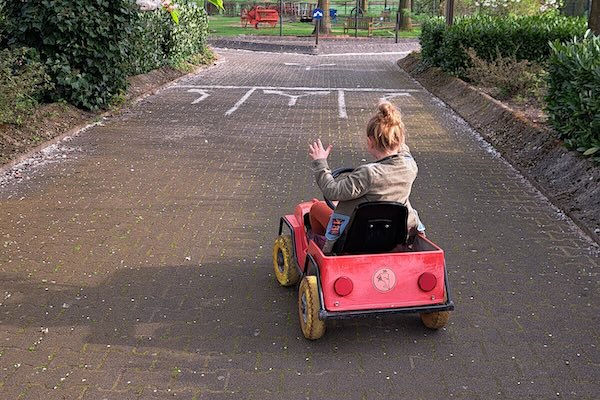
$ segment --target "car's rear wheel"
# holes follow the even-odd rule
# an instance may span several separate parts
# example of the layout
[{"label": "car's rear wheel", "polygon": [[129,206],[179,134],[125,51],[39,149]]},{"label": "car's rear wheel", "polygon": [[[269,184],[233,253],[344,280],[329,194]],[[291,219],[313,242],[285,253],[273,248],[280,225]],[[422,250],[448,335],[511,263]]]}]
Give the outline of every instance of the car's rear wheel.
[{"label": "car's rear wheel", "polygon": [[317,280],[315,276],[305,276],[300,283],[298,295],[298,302],[299,318],[302,331],[305,338],[311,340],[316,340],[320,338],[324,335],[326,327],[325,322],[319,319],[320,304],[318,295]]},{"label": "car's rear wheel", "polygon": [[428,328],[437,330],[444,327],[447,325],[450,315],[448,311],[438,311],[440,312],[422,313],[420,315],[422,323]]},{"label": "car's rear wheel", "polygon": [[299,273],[293,255],[291,235],[280,235],[275,242],[273,250],[273,260],[275,275],[278,282],[283,286],[290,286],[296,284],[299,280]]}]

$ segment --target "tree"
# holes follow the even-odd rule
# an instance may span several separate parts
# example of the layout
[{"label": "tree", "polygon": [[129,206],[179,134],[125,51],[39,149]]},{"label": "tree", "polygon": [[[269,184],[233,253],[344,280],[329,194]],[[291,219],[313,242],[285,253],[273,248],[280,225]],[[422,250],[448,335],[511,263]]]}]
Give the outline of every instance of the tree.
[{"label": "tree", "polygon": [[368,14],[368,0],[360,0],[359,3],[360,7],[366,15],[367,12]]},{"label": "tree", "polygon": [[454,0],[446,0],[446,7],[445,14],[446,24],[449,26],[453,25],[454,13]]},{"label": "tree", "polygon": [[600,0],[592,0],[592,2],[589,15],[588,26],[593,33],[600,36]]},{"label": "tree", "polygon": [[399,0],[400,2],[401,16],[399,28],[401,30],[409,31],[412,30],[412,21],[410,17],[410,12],[412,7],[411,4],[411,0]]},{"label": "tree", "polygon": [[[331,34],[331,19],[329,15],[330,0],[318,0],[317,7],[323,10],[323,16],[320,22],[319,34],[323,34],[327,35]],[[316,34],[317,26],[315,23],[315,27],[312,34]]]}]

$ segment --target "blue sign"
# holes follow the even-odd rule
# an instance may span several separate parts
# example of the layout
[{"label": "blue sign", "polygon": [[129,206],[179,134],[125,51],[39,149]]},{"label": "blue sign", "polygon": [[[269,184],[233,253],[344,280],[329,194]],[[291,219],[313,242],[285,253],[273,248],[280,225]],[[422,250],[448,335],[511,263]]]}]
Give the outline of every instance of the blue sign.
[{"label": "blue sign", "polygon": [[319,8],[315,8],[312,13],[313,20],[314,19],[318,20],[322,19],[323,15],[323,10]]}]

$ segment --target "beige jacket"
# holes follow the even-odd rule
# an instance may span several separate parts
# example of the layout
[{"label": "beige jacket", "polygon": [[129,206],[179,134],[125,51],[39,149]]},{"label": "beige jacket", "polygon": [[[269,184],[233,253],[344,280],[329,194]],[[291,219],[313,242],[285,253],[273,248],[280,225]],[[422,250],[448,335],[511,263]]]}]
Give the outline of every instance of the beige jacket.
[{"label": "beige jacket", "polygon": [[[357,168],[350,174],[336,181],[332,175],[326,159],[312,160],[312,169],[315,174],[316,181],[325,198],[339,202],[334,212],[334,216],[339,215],[350,217],[357,205],[364,202],[385,201],[394,201],[404,204],[409,209],[408,224],[408,230],[422,226],[417,213],[410,204],[409,197],[413,183],[417,175],[418,167],[410,152],[408,147],[404,146],[399,153],[368,164],[362,165]],[[324,251],[330,251],[334,241],[328,230],[327,241]]]}]

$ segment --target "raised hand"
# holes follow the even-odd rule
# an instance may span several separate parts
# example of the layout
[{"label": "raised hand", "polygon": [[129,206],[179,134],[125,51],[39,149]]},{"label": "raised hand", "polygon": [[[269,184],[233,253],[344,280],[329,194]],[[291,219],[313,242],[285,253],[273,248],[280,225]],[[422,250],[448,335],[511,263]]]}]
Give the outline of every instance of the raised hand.
[{"label": "raised hand", "polygon": [[331,144],[325,149],[320,139],[318,139],[318,140],[309,145],[309,155],[313,160],[322,159],[327,159],[333,147]]}]

